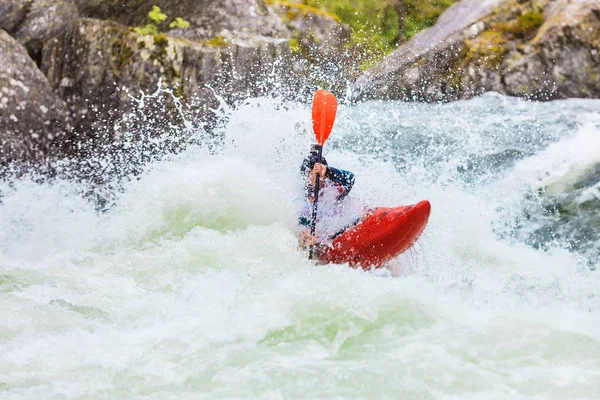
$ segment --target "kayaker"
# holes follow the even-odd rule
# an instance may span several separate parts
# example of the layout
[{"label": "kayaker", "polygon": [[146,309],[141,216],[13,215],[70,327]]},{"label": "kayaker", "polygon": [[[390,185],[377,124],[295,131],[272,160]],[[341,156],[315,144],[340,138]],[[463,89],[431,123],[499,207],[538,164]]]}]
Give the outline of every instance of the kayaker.
[{"label": "kayaker", "polygon": [[[348,219],[356,219],[348,211],[343,201],[353,187],[355,180],[354,174],[349,171],[339,169],[329,166],[325,158],[321,157],[321,163],[317,162],[318,156],[316,146],[312,146],[310,154],[303,161],[300,169],[304,179],[305,199],[301,208],[298,223],[304,228],[299,237],[299,244],[304,247],[317,246],[317,256],[318,254],[318,245],[323,243],[325,239],[330,239],[332,235],[348,226]],[[314,195],[314,187],[317,174],[320,175],[320,186],[317,219],[317,234],[313,236],[310,232]],[[326,223],[319,224],[322,219]]]}]

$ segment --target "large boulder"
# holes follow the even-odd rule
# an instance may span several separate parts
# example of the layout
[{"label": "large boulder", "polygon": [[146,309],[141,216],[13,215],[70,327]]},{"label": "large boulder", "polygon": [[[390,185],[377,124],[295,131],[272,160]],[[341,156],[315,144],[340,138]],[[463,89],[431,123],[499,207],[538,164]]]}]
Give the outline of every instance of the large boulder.
[{"label": "large boulder", "polygon": [[33,0],[2,0],[0,3],[0,28],[12,34],[22,22],[29,11]]},{"label": "large boulder", "polygon": [[600,97],[600,4],[595,0],[463,0],[450,8],[442,15],[434,27],[419,34],[372,69],[368,70],[358,79],[354,88],[356,96],[360,98],[382,98],[427,101],[448,101],[475,96],[487,91],[496,91],[501,93],[543,100],[572,97]]},{"label": "large boulder", "polygon": [[0,135],[2,145],[0,149],[0,165],[5,166],[14,161],[26,163],[33,162],[38,162],[48,157],[60,153],[59,145],[71,128],[67,110],[65,104],[51,89],[46,78],[29,57],[26,49],[3,30],[0,30]]},{"label": "large boulder", "polygon": [[535,230],[527,232],[524,237],[528,243],[536,247],[544,248],[557,240],[566,243],[570,250],[576,251],[587,256],[589,266],[593,268],[600,268],[600,199],[596,194],[600,185],[600,162],[574,173],[570,171],[567,179],[562,179],[557,182],[538,188],[539,200],[535,207],[543,206],[545,213],[532,212],[527,215],[532,226],[537,226]]},{"label": "large boulder", "polygon": [[60,34],[73,25],[79,17],[77,9],[72,0],[34,0],[31,5],[24,19],[18,28],[12,35],[27,48],[29,52],[34,58],[38,58],[44,41]]},{"label": "large boulder", "polygon": [[[256,96],[272,89],[273,79],[284,75],[285,59],[289,53],[289,44],[286,40],[255,36],[250,38],[218,42],[199,42],[162,34],[142,35],[127,27],[114,22],[83,18],[62,36],[46,42],[43,53],[42,68],[56,92],[68,103],[77,131],[83,136],[101,137],[109,140],[138,128],[154,130],[153,134],[168,133],[167,126],[183,126],[185,121],[199,121],[220,104],[217,95],[231,102],[247,96]],[[160,99],[155,110],[145,109],[138,121],[141,126],[132,126],[132,115],[138,108],[142,93],[150,94],[158,90],[159,81],[161,86],[157,95]],[[147,98],[145,103],[148,107],[152,101]]]},{"label": "large boulder", "polygon": [[0,7],[0,29],[4,29],[26,47],[31,57],[39,63],[43,41],[51,38],[60,34],[74,24],[79,17],[77,9],[72,0],[2,0]]},{"label": "large boulder", "polygon": [[522,47],[508,53],[504,60],[502,75],[507,94],[540,98],[562,98],[577,97],[596,98],[600,97],[600,2],[595,0],[550,1],[544,11],[544,23],[533,38]]},{"label": "large boulder", "polygon": [[282,38],[289,38],[289,32],[279,18],[263,0],[165,0],[143,1],[103,0],[75,0],[82,16],[99,19],[106,19],[115,21],[128,26],[142,26],[150,22],[148,14],[153,5],[160,7],[162,12],[169,17],[162,23],[163,29],[168,27],[170,23],[178,17],[182,18],[190,23],[190,28],[177,32],[190,40],[208,40],[227,32]]}]

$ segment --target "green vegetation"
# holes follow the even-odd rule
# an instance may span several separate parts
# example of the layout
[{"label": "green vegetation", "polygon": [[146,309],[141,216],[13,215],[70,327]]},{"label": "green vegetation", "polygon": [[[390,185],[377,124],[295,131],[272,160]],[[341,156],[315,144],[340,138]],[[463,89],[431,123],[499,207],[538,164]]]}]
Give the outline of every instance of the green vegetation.
[{"label": "green vegetation", "polygon": [[544,17],[541,10],[533,9],[529,9],[519,15],[515,16],[515,18],[507,21],[499,22],[492,24],[492,27],[497,30],[501,31],[510,36],[516,39],[530,39],[544,22]]},{"label": "green vegetation", "polygon": [[433,0],[429,1],[417,0],[403,0],[406,8],[406,16],[404,19],[404,39],[405,41],[409,39],[415,34],[434,25],[437,20],[444,10],[457,1],[455,0]]},{"label": "green vegetation", "polygon": [[492,12],[484,21],[489,29],[500,32],[509,40],[516,41],[518,47],[522,45],[523,41],[531,40],[538,32],[540,27],[545,23],[543,11],[549,0],[514,0],[503,3]]},{"label": "green vegetation", "polygon": [[[158,34],[161,32],[160,27],[168,18],[167,14],[162,13],[161,9],[157,6],[153,5],[151,10],[148,14],[149,19],[152,21],[144,26],[140,26],[133,28],[136,33],[145,35]],[[168,25],[171,28],[175,28],[186,29],[190,27],[190,23],[180,17],[178,17]]]},{"label": "green vegetation", "polygon": [[494,68],[500,66],[505,56],[509,50],[506,38],[503,33],[497,30],[488,30],[482,32],[475,38],[471,40],[466,40],[465,43],[468,49],[464,59],[470,62],[477,59],[483,66]]},{"label": "green vegetation", "polygon": [[344,23],[348,24],[352,29],[352,39],[348,45],[358,56],[362,60],[363,68],[370,66],[395,49],[398,45],[410,39],[414,34],[435,24],[436,20],[446,8],[453,4],[457,0],[355,0],[351,1],[343,0],[303,0],[301,4],[336,15]]},{"label": "green vegetation", "polygon": [[176,19],[169,24],[169,27],[172,28],[186,29],[190,27],[190,23],[180,17],[176,17]]}]

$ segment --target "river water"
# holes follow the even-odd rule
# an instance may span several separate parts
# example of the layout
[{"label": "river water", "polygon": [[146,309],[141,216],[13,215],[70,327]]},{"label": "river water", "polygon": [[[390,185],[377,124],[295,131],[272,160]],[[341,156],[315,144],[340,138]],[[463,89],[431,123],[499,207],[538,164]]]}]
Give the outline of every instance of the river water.
[{"label": "river water", "polygon": [[65,179],[43,184],[25,178],[1,185],[0,219],[0,399],[600,399],[600,271],[596,270],[600,249],[598,233],[600,140],[600,100],[570,100],[536,104],[489,93],[481,98],[444,105],[405,104],[399,102],[340,104],[336,124],[324,151],[330,164],[353,171],[357,178],[351,196],[375,207],[408,204],[427,198],[432,204],[430,223],[416,246],[381,270],[368,272],[343,266],[313,266],[297,247],[294,202],[300,194],[299,166],[312,141],[309,106],[264,98],[251,100],[225,112],[221,145],[216,153],[205,146],[191,146],[184,152],[147,165],[144,173],[126,183],[103,213],[81,195],[81,186]]}]

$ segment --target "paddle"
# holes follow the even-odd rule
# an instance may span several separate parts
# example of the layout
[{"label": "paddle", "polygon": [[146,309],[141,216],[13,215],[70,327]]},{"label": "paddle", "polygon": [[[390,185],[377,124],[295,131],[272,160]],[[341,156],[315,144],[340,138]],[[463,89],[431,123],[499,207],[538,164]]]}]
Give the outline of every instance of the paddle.
[{"label": "paddle", "polygon": [[[313,129],[315,134],[318,146],[317,147],[318,153],[316,162],[321,163],[322,157],[322,149],[331,132],[334,123],[337,110],[337,101],[335,96],[331,93],[322,89],[316,91],[313,99],[312,114]],[[321,175],[317,174],[314,187],[314,196],[311,226],[311,235],[315,235],[317,212],[319,194],[320,176]],[[308,259],[311,260],[313,257],[314,246],[310,246]]]}]

